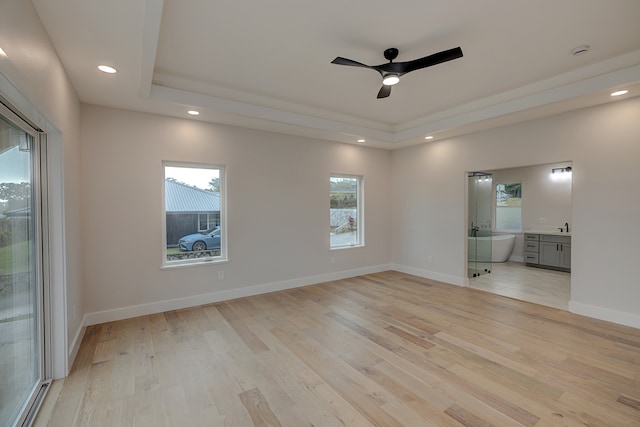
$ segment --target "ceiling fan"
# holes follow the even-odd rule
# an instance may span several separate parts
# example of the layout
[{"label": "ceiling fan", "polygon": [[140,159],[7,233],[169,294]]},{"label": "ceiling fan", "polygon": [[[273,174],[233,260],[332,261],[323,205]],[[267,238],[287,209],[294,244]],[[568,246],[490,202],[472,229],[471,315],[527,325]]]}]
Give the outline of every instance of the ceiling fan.
[{"label": "ceiling fan", "polygon": [[432,66],[459,58],[463,56],[462,50],[459,46],[455,48],[443,51],[421,58],[410,61],[402,62],[392,62],[399,54],[398,48],[389,48],[384,51],[384,56],[390,62],[384,64],[373,66],[366,65],[350,59],[340,57],[336,57],[332,62],[334,64],[360,67],[372,69],[380,73],[383,79],[383,85],[378,93],[377,98],[385,98],[390,95],[392,86],[398,83],[401,76],[415,70]]}]

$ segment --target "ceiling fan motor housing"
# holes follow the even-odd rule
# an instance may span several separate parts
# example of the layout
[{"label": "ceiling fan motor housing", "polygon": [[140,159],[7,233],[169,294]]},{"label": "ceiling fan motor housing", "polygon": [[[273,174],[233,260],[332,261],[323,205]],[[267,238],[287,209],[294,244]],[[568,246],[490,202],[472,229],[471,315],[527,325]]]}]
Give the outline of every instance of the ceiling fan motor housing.
[{"label": "ceiling fan motor housing", "polygon": [[387,60],[392,61],[397,58],[399,52],[397,48],[389,48],[384,51],[384,56]]}]

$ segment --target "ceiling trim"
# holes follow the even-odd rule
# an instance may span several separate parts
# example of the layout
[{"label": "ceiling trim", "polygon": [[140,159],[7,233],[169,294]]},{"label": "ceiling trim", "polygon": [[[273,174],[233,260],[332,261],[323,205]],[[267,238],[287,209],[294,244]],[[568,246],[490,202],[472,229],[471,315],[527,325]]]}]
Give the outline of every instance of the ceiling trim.
[{"label": "ceiling trim", "polygon": [[145,98],[150,96],[155,66],[157,49],[159,38],[163,7],[164,3],[163,0],[145,0],[145,7],[141,58],[140,95]]},{"label": "ceiling trim", "polygon": [[499,93],[444,111],[406,122],[397,126],[395,131],[399,132],[450,117],[500,104],[558,88],[631,67],[640,65],[640,50],[619,56],[558,75],[511,90]]},{"label": "ceiling trim", "polygon": [[[584,96],[616,86],[640,81],[640,64],[581,80],[558,85],[558,82],[572,81],[565,74],[512,91],[503,93],[436,114],[398,127],[396,131],[390,130],[386,131],[289,111],[243,102],[152,84],[149,98],[153,100],[182,104],[188,106],[254,119],[253,126],[262,121],[270,122],[269,129],[277,131],[278,125],[282,125],[282,132],[310,136],[309,131],[317,136],[319,132],[332,141],[353,143],[359,138],[367,139],[367,144],[384,148],[397,148],[396,145],[408,146],[423,142],[424,135],[439,133],[456,128],[462,129],[511,115]],[[640,51],[626,56],[640,60]],[[590,67],[602,71],[602,64]],[[548,114],[558,113],[563,110],[557,108]],[[539,109],[534,116],[541,117]],[[582,71],[575,71],[572,75]]]},{"label": "ceiling trim", "polygon": [[[446,110],[395,125],[382,123],[253,93],[216,85],[166,73],[155,67],[156,55],[162,18],[163,0],[145,0],[145,6],[139,94],[143,100],[182,105],[202,110],[198,120],[237,125],[252,128],[326,139],[339,142],[354,143],[359,139],[366,139],[367,145],[390,149],[399,148],[424,142],[424,136],[435,134],[450,136],[461,134],[468,130],[507,124],[509,117],[524,120],[545,115],[543,107],[554,105],[547,114],[555,114],[576,106],[570,100],[623,84],[640,82],[640,50],[629,53],[508,91],[497,94]],[[565,110],[559,105],[564,102],[566,106]]]},{"label": "ceiling trim", "polygon": [[[616,86],[640,81],[640,64],[615,71],[584,80],[558,86],[521,96],[502,102],[471,109],[479,103],[468,104],[457,109],[442,113],[442,118],[436,118],[431,122],[420,124],[394,133],[394,142],[401,142],[428,134],[434,133],[453,128],[493,119],[515,113],[521,112],[543,106],[569,100],[577,97],[584,96]],[[486,99],[479,102],[490,101],[490,99]],[[541,86],[537,83],[530,86]],[[464,111],[466,106],[470,110]]]},{"label": "ceiling trim", "polygon": [[382,142],[393,143],[394,139],[393,133],[349,124],[338,121],[311,116],[248,103],[231,100],[152,84],[150,98],[157,100],[178,103],[207,109],[256,119],[325,131],[357,136],[366,136]]}]

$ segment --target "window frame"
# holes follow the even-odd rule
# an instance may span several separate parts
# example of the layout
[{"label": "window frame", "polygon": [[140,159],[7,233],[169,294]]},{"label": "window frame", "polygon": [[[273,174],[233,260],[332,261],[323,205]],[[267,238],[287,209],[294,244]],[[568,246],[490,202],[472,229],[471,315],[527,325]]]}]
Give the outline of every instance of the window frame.
[{"label": "window frame", "polygon": [[[350,179],[355,179],[357,184],[356,189],[356,218],[355,218],[357,226],[356,233],[357,242],[355,243],[336,245],[332,245],[331,238],[331,234],[329,237],[329,246],[330,250],[340,250],[354,248],[364,247],[365,243],[364,239],[365,235],[364,192],[364,185],[365,180],[363,175],[359,175],[336,173],[331,173],[329,177],[329,185],[330,189],[329,196],[331,196],[331,181],[333,178]],[[330,230],[331,228],[331,206],[330,209],[329,214]]]},{"label": "window frame", "polygon": [[[212,221],[212,214],[208,213],[198,213],[198,232],[201,232],[209,230],[212,228],[212,223],[215,223],[215,216]],[[206,227],[204,228],[201,227],[202,223],[201,219],[203,215],[206,215]]]},{"label": "window frame", "polygon": [[[186,162],[177,161],[163,160],[161,166],[162,204],[161,202],[162,226],[162,259],[161,268],[163,269],[224,263],[229,261],[227,243],[228,240],[226,206],[227,206],[226,181],[226,166],[221,164]],[[189,259],[167,260],[167,223],[166,200],[166,167],[188,168],[199,169],[209,169],[218,170],[220,194],[220,208],[219,215],[220,237],[220,256],[207,256]],[[211,214],[207,213],[207,223],[211,225]],[[200,229],[200,212],[197,219],[197,228]]]},{"label": "window frame", "polygon": [[[494,185],[494,201],[493,205],[494,215],[494,221],[495,231],[506,232],[522,232],[523,230],[522,219],[523,221],[522,214],[523,213],[522,206],[523,202],[522,191],[523,184],[522,181],[518,181],[514,180],[514,181],[503,182],[499,182]],[[521,195],[520,200],[520,206],[498,206],[498,185],[512,185],[514,184],[520,184],[520,191]],[[519,217],[519,228],[500,228],[498,222],[498,209],[519,209],[520,214]]]}]

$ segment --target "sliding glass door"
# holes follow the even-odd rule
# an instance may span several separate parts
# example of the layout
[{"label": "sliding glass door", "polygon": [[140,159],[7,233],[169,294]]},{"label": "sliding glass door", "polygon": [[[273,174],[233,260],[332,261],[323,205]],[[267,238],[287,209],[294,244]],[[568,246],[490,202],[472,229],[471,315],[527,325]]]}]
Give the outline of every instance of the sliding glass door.
[{"label": "sliding glass door", "polygon": [[40,181],[41,173],[40,166],[41,158],[39,134],[24,121],[0,104],[0,426],[20,425],[24,422],[34,402],[41,391],[46,377],[45,350],[43,258],[42,198]]}]

